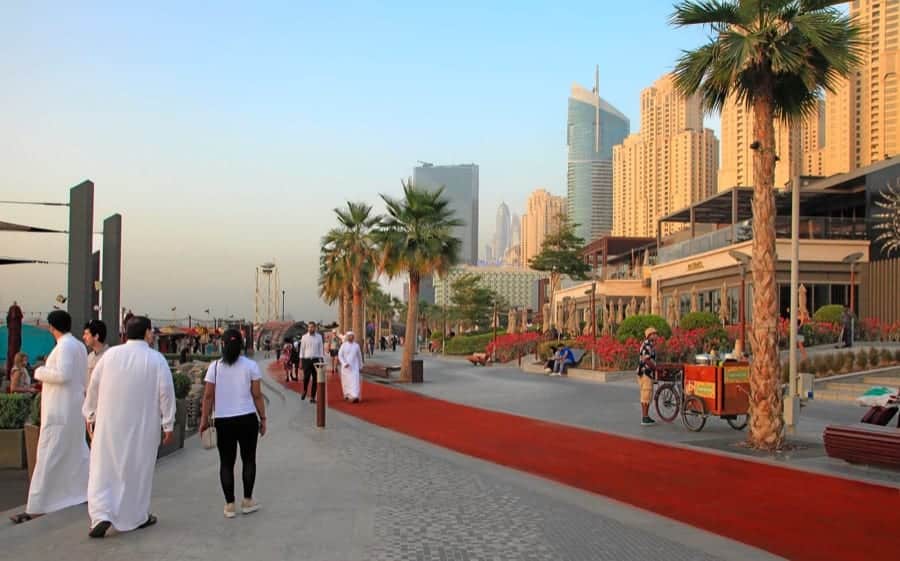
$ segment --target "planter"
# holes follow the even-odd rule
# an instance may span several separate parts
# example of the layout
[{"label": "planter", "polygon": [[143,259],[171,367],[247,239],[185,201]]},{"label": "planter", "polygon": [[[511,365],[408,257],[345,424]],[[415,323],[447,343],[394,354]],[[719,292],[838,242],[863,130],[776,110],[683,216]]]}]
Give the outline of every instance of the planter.
[{"label": "planter", "polygon": [[0,469],[22,469],[26,467],[26,459],[23,429],[0,429]]},{"label": "planter", "polygon": [[24,432],[26,455],[27,460],[28,478],[30,482],[37,460],[37,451],[40,432],[40,426],[31,424],[26,424],[24,428]]},{"label": "planter", "polygon": [[183,399],[176,399],[176,409],[174,431],[174,437],[173,442],[167,445],[160,445],[158,452],[158,458],[166,456],[184,447],[187,411],[186,401]]}]

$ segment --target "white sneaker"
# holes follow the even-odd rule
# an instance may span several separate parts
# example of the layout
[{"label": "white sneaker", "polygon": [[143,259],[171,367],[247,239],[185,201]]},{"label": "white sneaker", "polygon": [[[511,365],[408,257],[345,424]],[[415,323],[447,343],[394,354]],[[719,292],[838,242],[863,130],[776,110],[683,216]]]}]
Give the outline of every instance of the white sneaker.
[{"label": "white sneaker", "polygon": [[234,518],[236,515],[235,503],[227,503],[224,508],[224,514],[225,518]]},{"label": "white sneaker", "polygon": [[242,514],[246,515],[250,514],[259,510],[261,506],[253,499],[246,499],[246,498],[242,500]]}]

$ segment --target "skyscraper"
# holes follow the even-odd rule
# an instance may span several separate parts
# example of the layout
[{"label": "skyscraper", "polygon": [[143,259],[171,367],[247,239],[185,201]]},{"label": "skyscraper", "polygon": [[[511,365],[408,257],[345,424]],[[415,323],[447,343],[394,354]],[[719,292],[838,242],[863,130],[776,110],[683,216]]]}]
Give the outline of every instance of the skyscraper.
[{"label": "skyscraper", "polygon": [[512,213],[510,221],[510,238],[509,245],[512,247],[521,244],[521,229],[520,216],[516,213]]},{"label": "skyscraper", "polygon": [[492,254],[493,258],[488,260],[501,262],[510,244],[510,214],[508,206],[502,201],[498,208],[496,218],[495,232],[493,242]]},{"label": "skyscraper", "polygon": [[861,65],[848,78],[839,81],[835,93],[826,94],[826,106],[825,171],[828,175],[849,171],[900,154],[900,65],[900,0],[854,0],[850,5],[850,15],[858,19],[863,29],[862,37],[864,41]]},{"label": "skyscraper", "polygon": [[612,147],[623,142],[630,129],[629,119],[599,96],[599,67],[595,71],[595,82],[593,91],[589,91],[577,84],[573,84],[568,102],[567,140],[568,152],[567,186],[569,219],[577,225],[576,234],[588,241],[610,232],[613,226],[612,163]]},{"label": "skyscraper", "polygon": [[424,163],[414,169],[414,184],[418,187],[430,189],[444,188],[444,197],[449,200],[449,207],[455,212],[455,217],[465,224],[454,229],[454,235],[461,240],[460,264],[476,264],[478,259],[479,176],[479,167],[474,164],[448,165],[436,165]]},{"label": "skyscraper", "polygon": [[[753,112],[742,103],[736,102],[734,97],[730,97],[725,103],[721,115],[721,159],[718,177],[718,190],[725,190],[737,186],[750,186],[754,185],[753,168],[753,150],[750,145],[755,141]],[[778,158],[775,168],[775,187],[780,188],[801,172],[800,127],[791,127],[779,121],[775,121],[775,148]]]},{"label": "skyscraper", "polygon": [[544,189],[537,189],[530,196],[527,202],[525,214],[521,218],[521,245],[519,253],[522,267],[527,267],[529,261],[541,251],[542,245],[547,234],[559,230],[561,219],[566,216],[566,198],[552,195]]},{"label": "skyscraper", "polygon": [[712,195],[716,190],[718,159],[718,143],[712,130],[703,128],[703,115],[700,96],[685,98],[675,89],[672,74],[666,74],[641,93],[641,131],[624,139],[624,144],[613,147],[613,234],[618,236],[641,237],[652,237],[656,235],[656,225],[659,218]]}]

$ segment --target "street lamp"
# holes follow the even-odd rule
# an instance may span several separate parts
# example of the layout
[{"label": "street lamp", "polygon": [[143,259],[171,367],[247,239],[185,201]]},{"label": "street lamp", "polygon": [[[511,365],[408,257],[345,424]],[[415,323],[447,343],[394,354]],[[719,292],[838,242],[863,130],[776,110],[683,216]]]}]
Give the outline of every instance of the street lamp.
[{"label": "street lamp", "polygon": [[856,252],[846,256],[842,260],[842,262],[848,264],[850,268],[849,306],[851,315],[851,328],[849,336],[849,340],[852,346],[853,342],[855,317],[855,265],[863,256],[863,252]]},{"label": "street lamp", "polygon": [[739,305],[739,313],[740,333],[739,344],[736,343],[735,354],[741,356],[746,345],[745,298],[746,289],[745,280],[746,270],[749,268],[751,257],[745,253],[735,250],[730,250],[729,255],[738,262],[739,272],[741,282],[740,286]]},{"label": "street lamp", "polygon": [[282,322],[286,321],[285,320],[285,300],[286,290],[282,289]]},{"label": "street lamp", "polygon": [[592,343],[591,348],[591,356],[592,360],[591,365],[592,370],[596,368],[596,353],[595,349],[596,339],[596,308],[595,304],[596,290],[596,278],[593,277],[590,290],[589,288],[585,293],[590,295],[590,310],[591,332]]}]

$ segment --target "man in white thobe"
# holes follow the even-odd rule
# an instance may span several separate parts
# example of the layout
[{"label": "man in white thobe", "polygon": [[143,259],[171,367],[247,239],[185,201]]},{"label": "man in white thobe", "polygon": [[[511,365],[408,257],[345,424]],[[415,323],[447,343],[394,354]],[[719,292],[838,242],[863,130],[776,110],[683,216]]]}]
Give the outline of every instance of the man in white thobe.
[{"label": "man in white thobe", "polygon": [[83,414],[86,419],[94,418],[96,423],[91,448],[91,467],[88,488],[88,509],[91,520],[90,537],[101,538],[112,525],[119,532],[152,526],[157,519],[149,511],[154,471],[160,439],[160,427],[165,434],[164,443],[170,442],[173,437],[175,414],[175,400],[172,374],[164,357],[148,345],[153,338],[150,319],[136,315],[126,328],[127,343],[107,350],[95,367],[84,404]]},{"label": "man in white thobe", "polygon": [[338,356],[341,366],[341,383],[344,399],[355,403],[359,402],[361,394],[360,381],[360,369],[362,365],[362,359],[361,350],[359,344],[355,342],[355,336],[352,331],[348,331],[345,336],[339,351]]},{"label": "man in white thobe", "polygon": [[83,344],[70,334],[72,317],[65,311],[57,310],[49,313],[48,322],[56,343],[44,366],[35,371],[35,379],[42,382],[41,409],[41,427],[37,450],[37,460],[29,488],[28,499],[25,512],[11,517],[14,522],[21,523],[41,515],[85,502],[88,477],[89,453],[85,438],[84,422],[81,417],[80,411],[84,396],[87,367],[87,353]]}]

